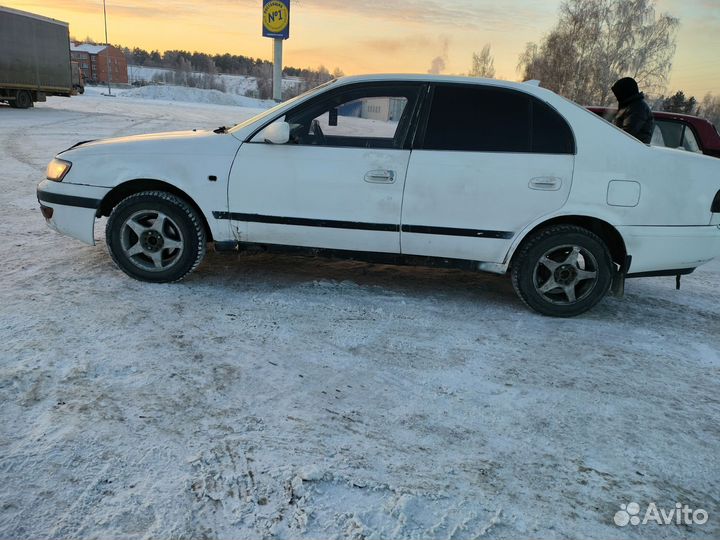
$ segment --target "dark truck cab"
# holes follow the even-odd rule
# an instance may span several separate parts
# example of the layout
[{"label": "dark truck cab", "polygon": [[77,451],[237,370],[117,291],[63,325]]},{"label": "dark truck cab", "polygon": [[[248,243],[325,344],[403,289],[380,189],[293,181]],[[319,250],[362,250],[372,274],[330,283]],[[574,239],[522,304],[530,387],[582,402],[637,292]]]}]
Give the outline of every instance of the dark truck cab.
[{"label": "dark truck cab", "polygon": [[[696,152],[720,158],[720,135],[714,125],[706,119],[690,115],[668,112],[652,111],[656,125],[651,144],[657,146],[662,146]],[[586,108],[611,122],[617,109],[604,107],[591,106]]]}]

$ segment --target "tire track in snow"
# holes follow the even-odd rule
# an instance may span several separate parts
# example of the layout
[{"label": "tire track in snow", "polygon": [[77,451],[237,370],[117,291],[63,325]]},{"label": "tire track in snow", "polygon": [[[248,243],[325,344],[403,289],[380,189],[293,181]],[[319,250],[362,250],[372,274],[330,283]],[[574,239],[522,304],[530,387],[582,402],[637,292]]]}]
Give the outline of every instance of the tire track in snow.
[{"label": "tire track in snow", "polygon": [[[87,139],[110,138],[127,135],[129,131],[135,131],[135,127],[153,123],[160,122],[161,129],[171,126],[171,122],[167,115],[160,113],[136,120],[130,115],[122,115],[111,113],[95,113],[86,112],[75,114],[71,117],[27,126],[9,133],[0,140],[0,144],[8,149],[9,157],[33,169],[44,168],[46,164],[38,159],[34,159],[30,156],[38,154],[27,150],[40,146],[39,142],[51,135],[59,135],[59,133],[48,133],[47,128],[58,126],[68,127],[67,132],[73,132],[72,128],[80,124],[92,125],[96,131],[87,133]],[[100,133],[103,126],[113,126],[112,122],[102,123],[102,117],[121,119],[125,124],[106,133]],[[53,155],[65,149],[65,147],[59,147],[51,151]],[[32,143],[27,143],[31,137]]]},{"label": "tire track in snow", "polygon": [[31,131],[35,140],[38,140],[44,135],[43,130],[48,127],[61,124],[73,125],[82,121],[87,121],[88,114],[81,114],[71,118],[66,118],[49,122],[38,124],[12,131],[6,135],[0,141],[0,145],[7,148],[9,157],[33,169],[40,167],[38,160],[32,158],[36,153],[28,150],[33,149],[38,145],[29,146],[22,143]]}]

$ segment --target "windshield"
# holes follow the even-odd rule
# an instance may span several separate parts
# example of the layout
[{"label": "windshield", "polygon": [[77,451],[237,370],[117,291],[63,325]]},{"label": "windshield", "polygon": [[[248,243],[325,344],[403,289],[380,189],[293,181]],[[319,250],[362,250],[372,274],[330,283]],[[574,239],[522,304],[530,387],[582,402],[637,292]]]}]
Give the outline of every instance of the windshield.
[{"label": "windshield", "polygon": [[235,125],[228,131],[232,133],[242,129],[254,123],[273,116],[276,112],[285,107],[299,101],[303,100],[310,95],[318,92],[330,85],[334,83],[337,79],[332,79],[295,97],[280,103],[271,108],[240,123]]}]

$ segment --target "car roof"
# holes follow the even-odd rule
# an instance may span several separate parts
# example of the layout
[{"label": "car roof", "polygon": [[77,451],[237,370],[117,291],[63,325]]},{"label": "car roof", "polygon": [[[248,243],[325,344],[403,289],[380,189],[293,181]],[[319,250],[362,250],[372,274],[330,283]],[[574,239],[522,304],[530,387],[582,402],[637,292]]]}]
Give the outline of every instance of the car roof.
[{"label": "car roof", "polygon": [[517,89],[526,91],[530,88],[537,88],[536,84],[474,77],[449,75],[417,74],[383,73],[375,74],[344,76],[337,79],[339,84],[348,84],[360,82],[401,82],[405,81],[414,82],[449,83],[457,83],[487,85]]}]

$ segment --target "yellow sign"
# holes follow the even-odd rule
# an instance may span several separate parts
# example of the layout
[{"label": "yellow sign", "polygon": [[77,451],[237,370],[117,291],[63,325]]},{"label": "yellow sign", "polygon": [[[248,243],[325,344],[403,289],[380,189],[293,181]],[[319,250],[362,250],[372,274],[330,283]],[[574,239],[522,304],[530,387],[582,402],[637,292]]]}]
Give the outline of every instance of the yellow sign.
[{"label": "yellow sign", "polygon": [[263,36],[281,38],[286,39],[289,35],[289,0],[265,0],[263,7]]}]

